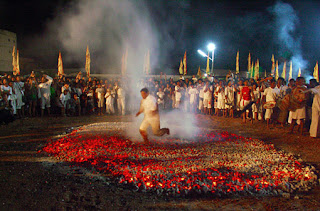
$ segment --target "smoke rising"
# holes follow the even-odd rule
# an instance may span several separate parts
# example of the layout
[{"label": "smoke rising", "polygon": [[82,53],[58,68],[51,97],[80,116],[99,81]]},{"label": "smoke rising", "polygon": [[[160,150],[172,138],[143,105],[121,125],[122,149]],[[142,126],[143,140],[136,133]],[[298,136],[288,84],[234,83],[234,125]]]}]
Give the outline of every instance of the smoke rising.
[{"label": "smoke rising", "polygon": [[[195,137],[200,133],[200,129],[197,127],[197,123],[196,116],[193,114],[185,112],[181,110],[175,110],[165,113],[160,113],[160,122],[161,128],[170,128],[170,136],[157,137],[152,134],[151,127],[148,131],[148,135],[150,140],[160,140],[163,142],[165,142],[164,138],[184,140],[186,144],[187,143],[194,140]],[[138,131],[141,123],[143,119],[143,113],[138,117],[132,119],[133,123],[126,130],[126,134],[132,141],[137,142],[142,142],[143,140],[140,135]]]},{"label": "smoke rising", "polygon": [[279,53],[281,55],[286,59],[293,62],[293,72],[296,77],[299,67],[303,70],[307,67],[308,63],[303,57],[301,45],[301,38],[298,34],[296,28],[299,23],[299,18],[296,12],[290,4],[279,1],[270,9],[271,13],[275,16],[275,29],[277,36],[276,42],[277,41],[280,48]]},{"label": "smoke rising", "polygon": [[151,66],[157,63],[157,51],[159,44],[156,30],[150,20],[149,13],[142,1],[138,1],[123,0],[119,1],[115,0],[108,1],[100,0],[94,0],[88,1],[84,0],[80,0],[69,9],[57,17],[48,27],[51,30],[56,31],[56,35],[61,47],[66,53],[66,59],[70,62],[84,62],[84,54],[86,46],[88,45],[93,55],[92,60],[94,71],[104,73],[120,73],[121,59],[122,55],[128,48],[128,71],[137,73],[142,72],[144,55],[149,48],[154,58],[152,61]]}]

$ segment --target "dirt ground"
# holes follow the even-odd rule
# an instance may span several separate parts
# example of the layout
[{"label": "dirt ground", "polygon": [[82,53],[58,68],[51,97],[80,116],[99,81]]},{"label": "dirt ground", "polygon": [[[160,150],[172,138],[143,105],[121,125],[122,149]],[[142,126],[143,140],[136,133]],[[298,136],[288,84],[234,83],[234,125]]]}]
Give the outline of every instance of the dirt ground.
[{"label": "dirt ground", "polygon": [[[107,175],[99,175],[91,173],[90,169],[86,170],[66,163],[60,163],[38,151],[45,145],[49,138],[66,133],[73,128],[86,124],[101,122],[130,121],[133,116],[109,116],[57,117],[33,118],[18,120],[6,126],[0,126],[0,185],[1,189],[0,200],[0,210],[7,210],[137,210],[153,209],[166,210],[170,209],[193,210],[241,210],[245,209],[262,210],[320,210],[320,186],[314,187],[310,192],[291,194],[289,198],[279,197],[236,196],[229,198],[206,197],[190,198],[176,198],[161,196],[150,193],[136,192],[130,189],[114,183]],[[240,119],[232,119],[221,117],[197,115],[199,127],[213,128],[218,131],[227,131],[247,137],[259,138],[267,143],[272,143],[279,149],[293,154],[316,167],[320,171],[320,139],[311,139],[306,132],[303,136],[296,134],[291,135],[287,133],[288,127],[283,128],[279,127],[267,129],[265,123],[257,122],[253,124],[249,123],[243,124]]]}]

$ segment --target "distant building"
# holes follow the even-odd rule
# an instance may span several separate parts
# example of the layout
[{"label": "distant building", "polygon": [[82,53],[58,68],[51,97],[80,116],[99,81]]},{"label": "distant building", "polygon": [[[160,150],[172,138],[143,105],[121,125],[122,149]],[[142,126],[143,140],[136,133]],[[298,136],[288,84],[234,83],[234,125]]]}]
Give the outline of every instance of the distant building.
[{"label": "distant building", "polygon": [[0,72],[8,72],[12,71],[13,67],[12,66],[12,54],[13,46],[16,46],[16,50],[17,48],[17,38],[16,33],[10,32],[6,30],[0,30]]}]

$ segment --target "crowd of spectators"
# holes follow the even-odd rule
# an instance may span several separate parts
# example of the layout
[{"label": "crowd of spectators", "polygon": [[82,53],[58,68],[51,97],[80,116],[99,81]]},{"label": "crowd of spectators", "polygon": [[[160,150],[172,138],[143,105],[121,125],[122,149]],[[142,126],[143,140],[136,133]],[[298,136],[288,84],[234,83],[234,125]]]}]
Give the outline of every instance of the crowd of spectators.
[{"label": "crowd of spectators", "polygon": [[[320,109],[319,98],[320,89],[316,80],[312,78],[307,85],[304,78],[290,79],[288,83],[282,78],[275,79],[271,77],[256,79],[239,78],[230,72],[225,79],[219,80],[215,77],[201,78],[194,76],[184,79],[181,75],[180,80],[175,81],[171,78],[157,80],[150,78],[134,82],[134,86],[140,88],[147,87],[152,95],[157,98],[159,109],[164,111],[166,110],[179,109],[185,112],[207,115],[220,116],[227,118],[233,118],[240,117],[244,123],[257,121],[266,122],[266,127],[283,126],[290,123],[289,133],[294,131],[294,126],[298,125],[301,133],[308,128],[312,137],[318,137],[318,122]],[[53,78],[47,75],[37,76],[32,72],[30,76],[25,77],[9,75],[2,76],[0,82],[0,105],[2,111],[9,112],[17,118],[58,115],[65,116],[96,115],[123,115],[133,112],[134,106],[130,106],[129,99],[132,94],[132,88],[126,83],[121,83],[120,79],[109,80],[102,80],[97,78],[85,77],[80,73],[74,78],[62,76]]]}]

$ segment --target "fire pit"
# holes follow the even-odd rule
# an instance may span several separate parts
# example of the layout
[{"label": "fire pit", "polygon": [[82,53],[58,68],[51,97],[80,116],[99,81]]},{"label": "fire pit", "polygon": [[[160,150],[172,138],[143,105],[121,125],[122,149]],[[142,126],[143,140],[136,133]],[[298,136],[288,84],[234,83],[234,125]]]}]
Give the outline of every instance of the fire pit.
[{"label": "fire pit", "polygon": [[133,123],[109,123],[84,126],[75,130],[66,136],[52,141],[43,148],[43,150],[61,161],[72,162],[80,165],[84,163],[89,164],[94,167],[97,171],[110,173],[116,177],[118,182],[132,187],[137,191],[149,191],[168,195],[181,196],[190,194],[243,195],[253,194],[262,195],[277,195],[310,190],[318,181],[314,166],[307,165],[292,155],[275,149],[273,145],[255,139],[242,137],[228,132],[219,133],[204,129],[199,129],[196,135],[192,138],[160,138],[152,141],[151,145],[136,143],[134,139],[126,136],[125,129]]}]

